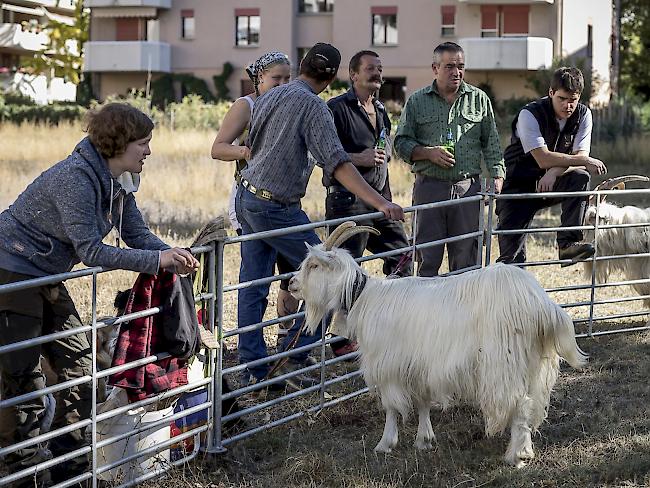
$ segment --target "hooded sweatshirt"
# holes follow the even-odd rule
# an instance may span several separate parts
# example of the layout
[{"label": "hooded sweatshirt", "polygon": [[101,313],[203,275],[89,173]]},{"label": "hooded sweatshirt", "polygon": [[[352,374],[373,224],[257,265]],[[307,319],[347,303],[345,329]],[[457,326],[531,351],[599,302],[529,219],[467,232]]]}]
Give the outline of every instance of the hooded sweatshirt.
[{"label": "hooded sweatshirt", "polygon": [[[90,267],[98,266],[154,274],[158,272],[161,251],[170,247],[150,232],[137,207],[132,193],[127,194],[118,181],[112,177],[106,162],[86,136],[75,148],[72,154],[44,172],[25,189],[11,206],[0,214],[0,267],[7,270],[37,276],[67,272],[80,262]],[[102,241],[114,226],[118,229],[121,239],[132,249],[127,249],[106,245]]]}]

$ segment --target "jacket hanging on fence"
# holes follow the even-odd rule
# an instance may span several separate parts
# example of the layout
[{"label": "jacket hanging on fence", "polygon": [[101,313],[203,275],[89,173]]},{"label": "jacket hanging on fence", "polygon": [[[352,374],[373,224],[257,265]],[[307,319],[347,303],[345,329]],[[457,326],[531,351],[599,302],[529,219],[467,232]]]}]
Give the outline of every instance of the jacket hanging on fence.
[{"label": "jacket hanging on fence", "polygon": [[114,354],[112,366],[118,366],[162,352],[169,352],[172,357],[114,374],[109,377],[109,384],[126,389],[131,403],[179,386],[187,384],[187,359],[198,352],[200,346],[199,327],[195,311],[192,283],[190,277],[183,277],[167,272],[162,272],[157,275],[140,274],[132,289],[125,313],[132,313],[155,307],[162,307],[162,311],[152,316],[138,318],[122,324]]}]

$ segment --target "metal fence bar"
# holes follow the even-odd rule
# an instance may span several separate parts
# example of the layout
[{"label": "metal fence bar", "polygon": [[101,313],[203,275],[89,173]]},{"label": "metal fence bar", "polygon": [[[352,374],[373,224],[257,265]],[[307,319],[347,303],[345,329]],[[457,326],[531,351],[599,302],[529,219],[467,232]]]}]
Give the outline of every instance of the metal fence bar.
[{"label": "metal fence bar", "polygon": [[92,278],[92,298],[92,321],[91,344],[92,367],[91,418],[91,456],[90,463],[92,471],[92,488],[97,488],[97,395],[98,380],[97,375],[97,327],[96,323],[97,319],[97,273],[93,273]]}]

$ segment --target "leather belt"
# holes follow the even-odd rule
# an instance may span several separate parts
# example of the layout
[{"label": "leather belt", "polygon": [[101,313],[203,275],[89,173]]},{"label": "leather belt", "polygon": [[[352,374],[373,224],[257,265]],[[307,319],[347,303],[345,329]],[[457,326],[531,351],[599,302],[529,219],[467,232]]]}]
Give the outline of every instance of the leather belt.
[{"label": "leather belt", "polygon": [[328,186],[326,189],[328,195],[333,193],[342,192],[351,193],[348,189],[341,185],[331,185],[333,186]]},{"label": "leather belt", "polygon": [[270,191],[253,186],[250,182],[243,178],[241,178],[240,182],[243,187],[248,191],[257,197],[269,201],[274,201],[273,195]]}]

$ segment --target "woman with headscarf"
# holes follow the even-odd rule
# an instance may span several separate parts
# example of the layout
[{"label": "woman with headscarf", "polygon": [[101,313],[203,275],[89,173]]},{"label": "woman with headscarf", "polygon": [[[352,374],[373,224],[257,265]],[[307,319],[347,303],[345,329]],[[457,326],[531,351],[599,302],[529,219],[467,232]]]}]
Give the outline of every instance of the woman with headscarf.
[{"label": "woman with headscarf", "polygon": [[[223,161],[236,161],[235,179],[237,180],[240,170],[246,165],[246,161],[250,156],[250,149],[246,145],[246,135],[249,125],[255,99],[274,87],[290,82],[290,60],[284,53],[273,51],[263,55],[245,69],[253,84],[255,91],[236,100],[224,118],[211,150],[211,158]],[[297,312],[298,302],[288,291],[288,280],[282,280],[278,294],[277,309],[278,316],[284,316]],[[240,235],[242,227],[237,220],[234,203],[237,181],[235,181],[232,188],[229,209],[229,219],[233,228]],[[277,261],[278,273],[283,274],[295,270],[279,255]],[[282,328],[288,328],[291,324],[283,323]]]}]

